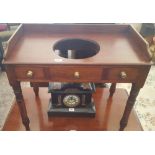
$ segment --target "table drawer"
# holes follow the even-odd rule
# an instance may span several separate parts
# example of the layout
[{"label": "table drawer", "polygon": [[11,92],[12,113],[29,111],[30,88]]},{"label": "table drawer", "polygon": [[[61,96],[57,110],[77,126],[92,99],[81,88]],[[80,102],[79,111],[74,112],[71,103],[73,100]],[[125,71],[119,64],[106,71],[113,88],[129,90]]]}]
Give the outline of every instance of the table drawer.
[{"label": "table drawer", "polygon": [[41,67],[16,67],[15,70],[16,75],[17,79],[25,79],[29,80],[33,79],[40,80],[44,80],[45,78],[45,73],[43,68]]},{"label": "table drawer", "polygon": [[51,80],[57,79],[55,80],[60,81],[71,81],[75,82],[82,81],[96,81],[101,80],[102,74],[102,68],[100,67],[93,67],[89,66],[85,67],[85,66],[83,67],[79,66],[81,67],[75,66],[64,66],[62,67],[54,66],[49,69],[49,76]]},{"label": "table drawer", "polygon": [[104,69],[104,70],[103,74],[102,79],[111,80],[116,80],[121,82],[122,81],[133,81],[137,79],[138,75],[138,70],[135,68],[131,68],[120,67],[116,68],[108,68]]}]

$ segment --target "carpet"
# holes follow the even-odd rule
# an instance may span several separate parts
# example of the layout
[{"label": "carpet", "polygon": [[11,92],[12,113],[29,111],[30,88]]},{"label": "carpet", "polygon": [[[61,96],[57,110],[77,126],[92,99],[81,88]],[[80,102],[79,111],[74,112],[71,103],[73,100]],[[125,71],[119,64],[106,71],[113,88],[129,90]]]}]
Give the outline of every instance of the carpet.
[{"label": "carpet", "polygon": [[8,80],[6,76],[6,73],[5,72],[1,72],[0,70],[0,130],[1,130],[4,124],[9,112],[11,108],[13,103],[14,97],[13,91],[9,84]]},{"label": "carpet", "polygon": [[[146,81],[144,86],[141,90],[137,98],[136,103],[134,107],[140,122],[144,131],[155,131],[155,94],[154,96],[155,88],[155,66],[152,66]],[[13,103],[14,97],[14,95],[12,89],[9,85],[5,72],[0,72],[0,130],[1,130],[3,126],[11,108]],[[126,89],[128,93],[130,92],[131,84],[117,84],[117,88],[122,88]],[[22,82],[22,87],[29,87],[29,83],[24,82],[23,84]]]}]

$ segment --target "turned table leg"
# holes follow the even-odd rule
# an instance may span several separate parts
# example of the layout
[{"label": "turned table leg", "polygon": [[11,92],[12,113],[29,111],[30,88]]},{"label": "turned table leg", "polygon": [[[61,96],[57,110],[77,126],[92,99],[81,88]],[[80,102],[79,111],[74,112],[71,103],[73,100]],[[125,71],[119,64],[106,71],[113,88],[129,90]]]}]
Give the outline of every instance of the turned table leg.
[{"label": "turned table leg", "polygon": [[124,130],[124,129],[127,125],[129,117],[129,116],[134,105],[136,100],[136,96],[137,97],[140,90],[140,87],[135,84],[132,84],[132,86],[129,97],[128,98],[124,112],[122,118],[120,122],[120,130],[119,128],[120,131]]},{"label": "turned table leg", "polygon": [[31,87],[33,87],[33,91],[34,91],[36,98],[38,96],[39,92],[39,87],[37,83],[31,82],[30,83]]},{"label": "turned table leg", "polygon": [[35,94],[35,96],[38,96],[39,92],[39,87],[37,86],[35,86],[34,85],[33,90]]},{"label": "turned table leg", "polygon": [[16,99],[16,101],[18,105],[20,112],[22,120],[23,123],[26,129],[26,130],[30,130],[29,123],[30,123],[29,119],[27,115],[27,112],[23,96],[20,84],[20,82],[17,82],[13,84],[12,88],[13,88]]},{"label": "turned table leg", "polygon": [[110,89],[110,97],[112,97],[115,92],[116,88],[116,83],[112,83]]}]

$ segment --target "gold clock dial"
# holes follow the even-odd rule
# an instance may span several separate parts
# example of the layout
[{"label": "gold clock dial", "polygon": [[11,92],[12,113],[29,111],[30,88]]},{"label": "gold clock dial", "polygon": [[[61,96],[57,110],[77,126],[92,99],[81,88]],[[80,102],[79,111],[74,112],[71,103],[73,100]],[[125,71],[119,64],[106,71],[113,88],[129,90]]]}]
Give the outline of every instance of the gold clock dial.
[{"label": "gold clock dial", "polygon": [[64,105],[68,107],[72,107],[73,108],[79,105],[80,104],[80,100],[79,96],[75,95],[66,95],[63,100]]}]

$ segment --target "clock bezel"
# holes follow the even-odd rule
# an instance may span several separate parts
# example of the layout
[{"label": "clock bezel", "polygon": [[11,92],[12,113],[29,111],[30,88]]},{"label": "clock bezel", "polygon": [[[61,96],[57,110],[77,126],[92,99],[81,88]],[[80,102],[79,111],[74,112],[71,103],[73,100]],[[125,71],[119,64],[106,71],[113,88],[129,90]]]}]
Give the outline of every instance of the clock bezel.
[{"label": "clock bezel", "polygon": [[[79,106],[81,102],[81,97],[79,95],[73,94],[66,94],[68,95],[64,95],[62,100],[62,104],[63,103],[65,107],[70,108],[75,108]],[[76,97],[77,100],[78,98],[78,103],[77,103],[74,105],[69,105],[64,102],[65,98],[70,97],[68,96]]]}]

